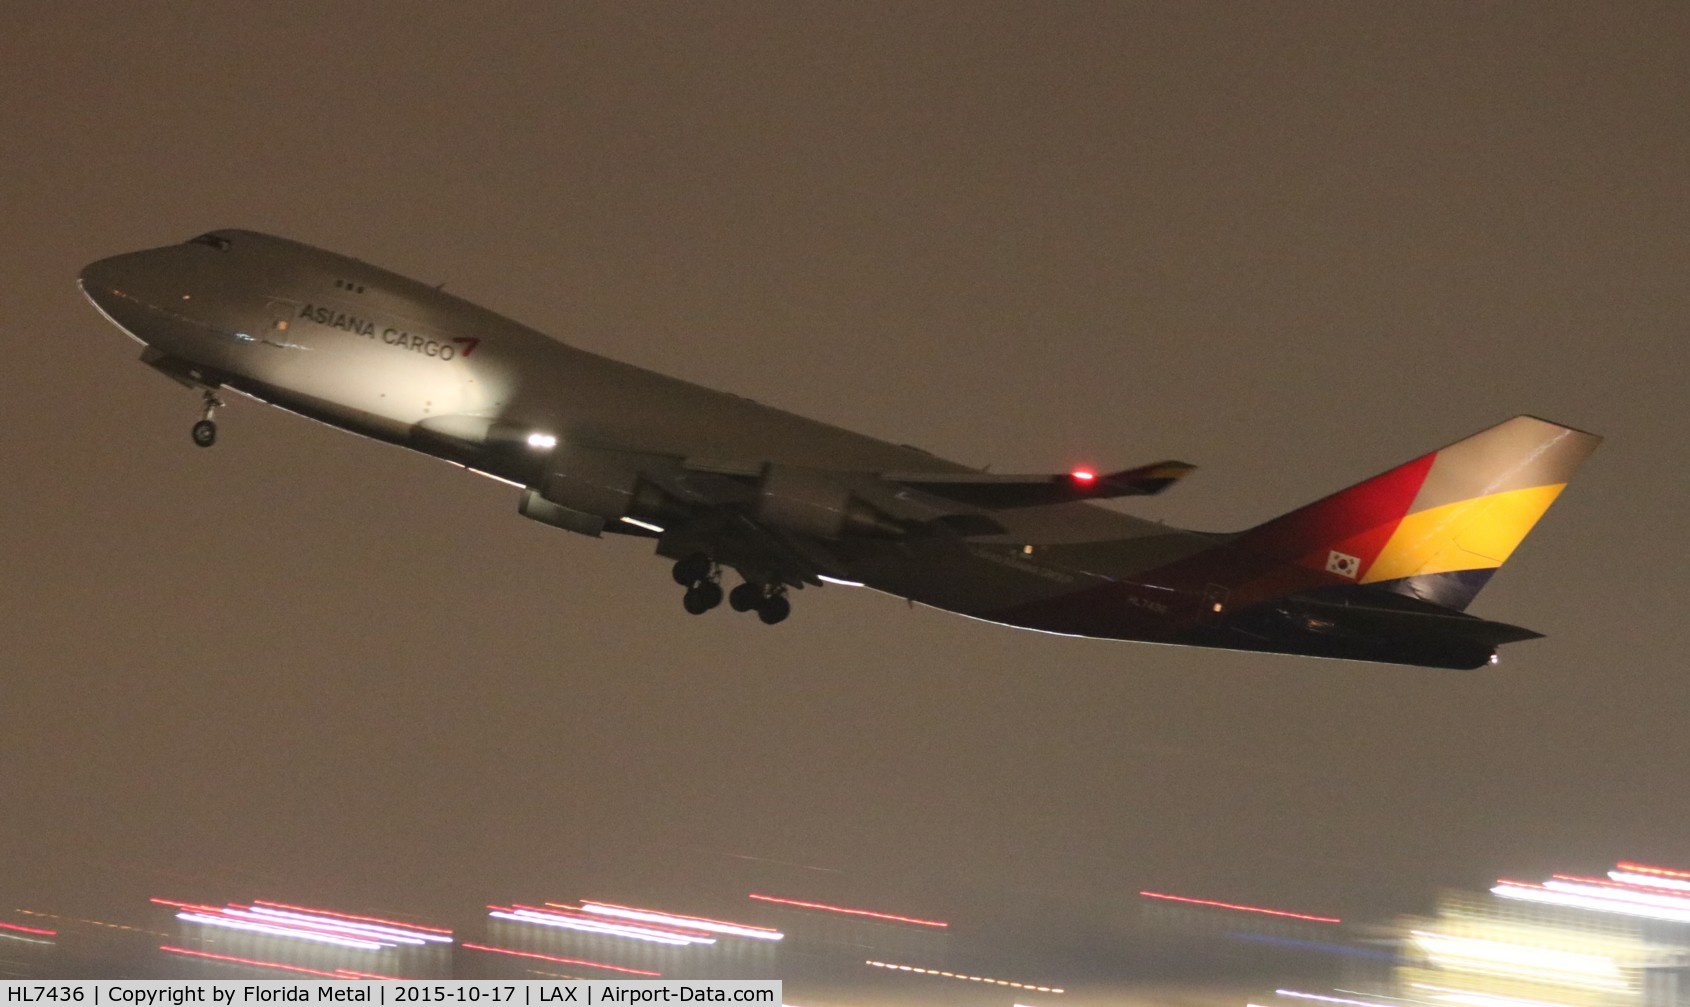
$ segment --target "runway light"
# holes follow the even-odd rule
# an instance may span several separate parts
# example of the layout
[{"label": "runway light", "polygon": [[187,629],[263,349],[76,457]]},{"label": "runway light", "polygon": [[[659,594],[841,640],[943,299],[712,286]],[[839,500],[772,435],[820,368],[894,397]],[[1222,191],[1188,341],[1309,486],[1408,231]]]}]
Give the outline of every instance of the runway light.
[{"label": "runway light", "polygon": [[947,922],[905,916],[777,897],[751,893],[748,898],[764,902],[832,912],[881,920],[938,928],[949,927]]},{"label": "runway light", "polygon": [[866,959],[865,964],[879,968],[974,982],[1045,993],[1061,994],[1066,991],[1062,988],[1029,984],[999,979],[907,965],[890,963]]},{"label": "runway light", "polygon": [[633,975],[651,977],[662,977],[660,972],[630,968],[590,961],[494,947],[465,942],[460,946],[467,949],[545,961],[554,963],[584,966]]},{"label": "runway light", "polygon": [[701,917],[685,916],[603,902],[583,900],[582,908],[585,912],[651,923],[668,924],[691,929],[762,940],[780,941],[784,935],[778,930]]},{"label": "runway light", "polygon": [[527,443],[530,447],[541,449],[548,449],[555,448],[557,444],[557,439],[555,435],[537,432],[528,434]]},{"label": "runway light", "polygon": [[1341,919],[1337,918],[1291,912],[1216,901],[1172,895],[1148,891],[1140,891],[1140,895],[1145,897],[1184,903],[1260,914],[1316,922],[1336,924],[1341,923]]}]

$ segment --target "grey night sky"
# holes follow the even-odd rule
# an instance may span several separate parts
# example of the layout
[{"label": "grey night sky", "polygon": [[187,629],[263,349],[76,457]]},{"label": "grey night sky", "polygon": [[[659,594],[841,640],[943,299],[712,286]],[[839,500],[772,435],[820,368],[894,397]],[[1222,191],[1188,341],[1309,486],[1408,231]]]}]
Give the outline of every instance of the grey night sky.
[{"label": "grey night sky", "polygon": [[[1055,921],[1119,915],[1140,887],[1361,916],[1420,908],[1435,888],[1641,859],[1690,865],[1690,691],[1685,450],[1690,428],[1690,5],[1658,4],[66,4],[25,1],[0,9],[0,351],[0,458],[0,906],[128,908],[141,896],[287,897],[445,917],[497,898],[656,897],[689,889],[699,911],[743,897],[745,879],[790,893],[938,915],[1035,907]],[[1609,438],[1472,611],[1550,633],[1472,675],[1064,639],[1002,629],[845,588],[803,592],[778,629],[724,611],[693,619],[648,544],[578,538],[520,519],[512,488],[238,399],[212,452],[189,443],[196,397],[135,363],[136,348],[76,294],[83,263],[225,226],[280,232],[427,280],[588,349],[999,471],[1186,458],[1200,471],[1139,513],[1198,528],[1242,528],[1522,411]]]}]

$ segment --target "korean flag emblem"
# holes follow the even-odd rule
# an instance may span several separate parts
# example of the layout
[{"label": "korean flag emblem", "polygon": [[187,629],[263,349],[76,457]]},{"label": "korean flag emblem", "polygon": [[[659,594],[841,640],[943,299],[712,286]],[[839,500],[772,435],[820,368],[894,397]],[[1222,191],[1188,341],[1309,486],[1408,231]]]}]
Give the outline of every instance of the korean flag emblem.
[{"label": "korean flag emblem", "polygon": [[1358,557],[1334,550],[1330,551],[1326,567],[1327,571],[1353,580],[1358,577],[1360,561]]}]

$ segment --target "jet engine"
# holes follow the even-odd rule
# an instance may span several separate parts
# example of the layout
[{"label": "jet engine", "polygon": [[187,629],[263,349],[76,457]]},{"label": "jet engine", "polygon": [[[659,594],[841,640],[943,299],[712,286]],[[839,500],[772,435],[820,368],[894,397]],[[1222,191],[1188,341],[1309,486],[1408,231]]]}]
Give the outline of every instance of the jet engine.
[{"label": "jet engine", "polygon": [[767,465],[759,483],[753,512],[759,521],[789,531],[833,541],[848,535],[866,535],[885,538],[903,535],[906,529],[884,513],[854,495],[841,481],[839,473],[785,465]]}]

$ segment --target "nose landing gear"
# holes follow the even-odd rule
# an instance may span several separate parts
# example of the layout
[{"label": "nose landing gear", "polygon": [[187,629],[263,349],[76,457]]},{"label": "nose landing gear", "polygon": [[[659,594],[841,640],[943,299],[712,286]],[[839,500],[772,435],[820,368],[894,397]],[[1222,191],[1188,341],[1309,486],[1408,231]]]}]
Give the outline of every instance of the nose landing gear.
[{"label": "nose landing gear", "polygon": [[193,443],[202,448],[207,448],[215,444],[217,436],[217,427],[213,417],[215,410],[224,404],[209,388],[204,392],[204,411],[200,420],[193,425],[191,432]]}]

